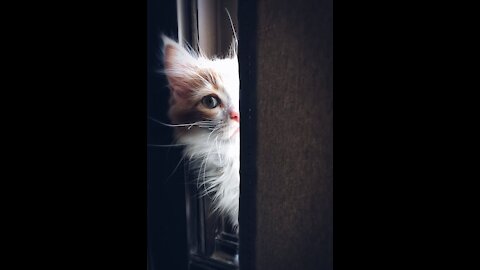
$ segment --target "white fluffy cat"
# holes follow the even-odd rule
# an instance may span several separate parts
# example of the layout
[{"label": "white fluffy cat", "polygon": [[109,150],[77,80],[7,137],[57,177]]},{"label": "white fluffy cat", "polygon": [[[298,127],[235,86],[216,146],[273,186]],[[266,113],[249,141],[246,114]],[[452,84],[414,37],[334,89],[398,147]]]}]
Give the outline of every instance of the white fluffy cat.
[{"label": "white fluffy cat", "polygon": [[239,130],[240,126],[239,105],[239,86],[238,63],[235,43],[233,44],[227,57],[220,59],[211,59],[185,48],[167,37],[163,36],[164,67],[171,91],[169,115],[171,121],[175,128],[175,137],[178,143],[185,144],[184,154],[196,176],[203,195],[209,195],[213,199],[214,209],[229,219],[234,227],[238,228],[239,192],[239,148],[240,140]]}]

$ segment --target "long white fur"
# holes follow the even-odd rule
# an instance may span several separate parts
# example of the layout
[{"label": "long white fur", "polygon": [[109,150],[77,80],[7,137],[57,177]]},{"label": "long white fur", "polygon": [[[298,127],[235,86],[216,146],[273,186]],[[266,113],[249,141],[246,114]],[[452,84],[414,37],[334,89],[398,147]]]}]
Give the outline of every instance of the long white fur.
[{"label": "long white fur", "polygon": [[[239,172],[240,134],[236,131],[240,123],[230,120],[220,111],[210,129],[206,128],[189,132],[177,139],[179,144],[185,144],[184,155],[189,162],[189,166],[197,177],[197,184],[202,191],[200,195],[208,195],[214,200],[214,210],[227,217],[236,228],[238,228],[239,194],[240,177]],[[218,74],[225,93],[218,93],[221,100],[230,108],[239,111],[239,89],[238,62],[236,52],[236,43],[232,45],[231,53],[224,59],[209,59],[203,55],[196,53],[190,49],[186,49],[167,37],[163,35],[164,46],[171,45],[178,49],[171,60],[172,65],[164,70],[168,77],[197,76],[196,71],[198,67],[214,69]],[[196,93],[199,97],[204,95],[202,89],[197,89]],[[205,81],[206,86],[209,83]]]},{"label": "long white fur", "polygon": [[239,184],[239,152],[240,143],[239,136],[234,136],[231,140],[227,141],[220,139],[217,135],[213,135],[207,132],[203,132],[181,137],[178,142],[188,145],[184,148],[184,153],[190,164],[190,169],[194,170],[194,175],[197,176],[197,184],[202,191],[201,195],[210,195],[214,203],[214,210],[224,215],[226,215],[234,226],[238,226]]}]

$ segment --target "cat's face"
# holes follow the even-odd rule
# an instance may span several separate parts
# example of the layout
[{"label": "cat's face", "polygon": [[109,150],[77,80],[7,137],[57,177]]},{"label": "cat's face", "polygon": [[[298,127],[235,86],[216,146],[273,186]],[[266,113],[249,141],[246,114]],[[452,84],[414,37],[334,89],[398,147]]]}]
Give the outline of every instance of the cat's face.
[{"label": "cat's face", "polygon": [[208,59],[185,49],[173,40],[163,37],[164,45],[164,65],[171,93],[169,116],[173,124],[179,125],[186,124],[193,124],[189,126],[184,126],[177,129],[177,137],[194,132],[202,132],[215,133],[220,140],[228,140],[237,139],[239,132],[239,89],[238,62],[236,54],[232,52],[231,57],[223,59]]}]

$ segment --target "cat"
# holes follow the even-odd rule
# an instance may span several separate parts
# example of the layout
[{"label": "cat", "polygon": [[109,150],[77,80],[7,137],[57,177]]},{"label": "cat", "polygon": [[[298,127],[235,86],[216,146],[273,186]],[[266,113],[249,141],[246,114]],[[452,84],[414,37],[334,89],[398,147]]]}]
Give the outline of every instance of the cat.
[{"label": "cat", "polygon": [[186,48],[163,34],[163,50],[164,72],[167,78],[170,90],[170,106],[168,114],[171,122],[175,129],[174,135],[177,143],[185,145],[183,152],[189,163],[189,167],[197,177],[197,184],[201,189],[201,195],[209,195],[213,202],[213,210],[226,217],[237,231],[238,229],[239,193],[240,176],[239,171],[240,140],[239,83],[237,48],[234,40],[226,57],[209,59],[201,53],[196,53],[190,48]]}]

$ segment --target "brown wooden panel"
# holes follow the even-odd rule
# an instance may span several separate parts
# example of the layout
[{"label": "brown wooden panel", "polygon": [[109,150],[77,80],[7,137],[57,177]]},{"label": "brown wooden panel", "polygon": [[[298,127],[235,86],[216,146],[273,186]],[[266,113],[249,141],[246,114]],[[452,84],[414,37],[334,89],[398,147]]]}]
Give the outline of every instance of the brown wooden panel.
[{"label": "brown wooden panel", "polygon": [[[333,211],[333,83],[332,0],[287,1],[283,0],[265,0],[261,1],[239,1],[240,52],[242,89],[251,93],[242,93],[242,129],[256,129],[242,131],[242,173],[240,231],[240,257],[242,269],[289,269],[332,269]],[[253,163],[246,158],[255,158]]]}]

